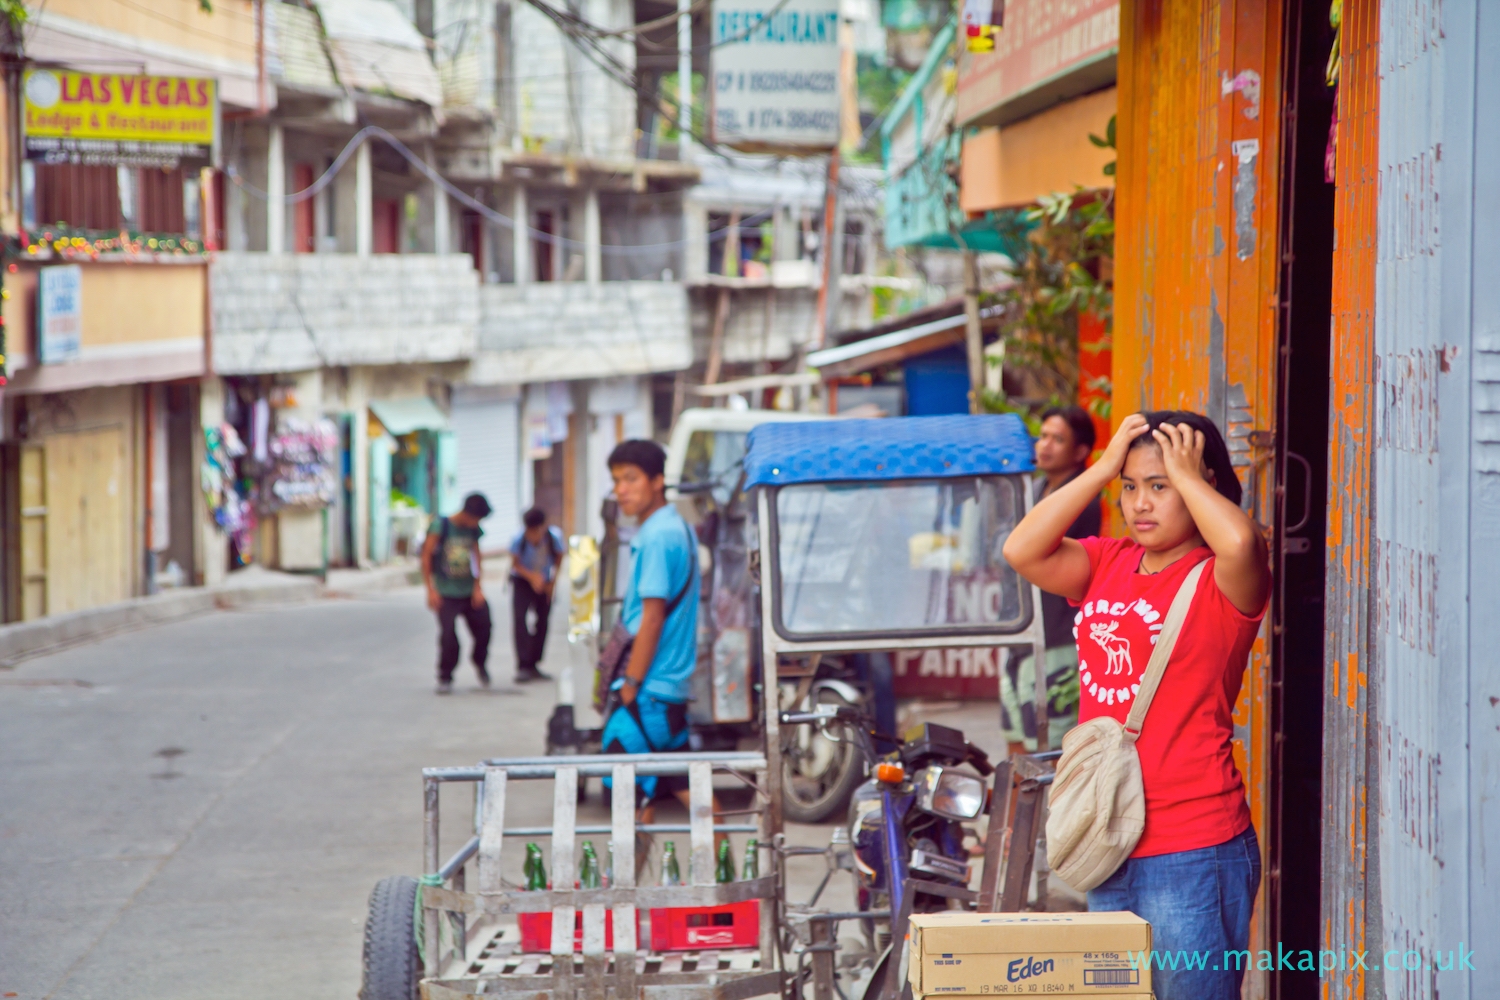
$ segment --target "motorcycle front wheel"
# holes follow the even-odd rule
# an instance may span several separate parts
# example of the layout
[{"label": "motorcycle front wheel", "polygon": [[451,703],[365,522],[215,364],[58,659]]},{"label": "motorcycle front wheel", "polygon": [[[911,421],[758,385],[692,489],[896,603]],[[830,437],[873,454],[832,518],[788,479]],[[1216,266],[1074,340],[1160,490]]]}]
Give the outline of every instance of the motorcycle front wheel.
[{"label": "motorcycle front wheel", "polygon": [[[783,765],[783,809],[786,820],[803,823],[817,823],[845,813],[854,790],[865,777],[865,761],[854,734],[838,724],[830,724],[826,731],[814,726],[788,726],[781,729]],[[831,688],[821,688],[808,697],[808,709],[820,704],[841,707],[857,707]]]}]

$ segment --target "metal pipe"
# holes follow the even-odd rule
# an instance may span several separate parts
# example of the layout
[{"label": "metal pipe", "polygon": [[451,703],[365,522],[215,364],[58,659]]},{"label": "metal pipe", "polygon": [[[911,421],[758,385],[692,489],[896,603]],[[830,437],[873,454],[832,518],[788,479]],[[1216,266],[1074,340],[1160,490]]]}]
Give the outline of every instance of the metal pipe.
[{"label": "metal pipe", "polygon": [[477,853],[479,845],[479,836],[472,836],[466,844],[438,869],[438,873],[445,882],[453,878],[454,874],[462,869],[471,858]]},{"label": "metal pipe", "polygon": [[[652,834],[663,833],[684,834],[692,832],[689,824],[639,824],[634,828],[639,832]],[[530,827],[510,828],[503,831],[504,837],[551,837],[552,827]],[[715,832],[736,833],[756,833],[760,829],[758,824],[714,824]],[[609,825],[581,825],[575,827],[575,834],[603,835],[612,833],[613,828]]]}]

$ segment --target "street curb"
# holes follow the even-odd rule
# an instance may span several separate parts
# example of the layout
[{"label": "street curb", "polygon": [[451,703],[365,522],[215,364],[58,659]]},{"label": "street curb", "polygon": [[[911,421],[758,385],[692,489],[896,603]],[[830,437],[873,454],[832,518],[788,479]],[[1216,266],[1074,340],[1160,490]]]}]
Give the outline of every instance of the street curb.
[{"label": "street curb", "polygon": [[323,596],[323,587],[314,577],[254,586],[221,586],[210,588],[193,588],[136,598],[110,605],[0,626],[0,666],[12,666],[23,660],[57,651],[122,632],[192,617],[221,609],[240,609],[313,600]]}]

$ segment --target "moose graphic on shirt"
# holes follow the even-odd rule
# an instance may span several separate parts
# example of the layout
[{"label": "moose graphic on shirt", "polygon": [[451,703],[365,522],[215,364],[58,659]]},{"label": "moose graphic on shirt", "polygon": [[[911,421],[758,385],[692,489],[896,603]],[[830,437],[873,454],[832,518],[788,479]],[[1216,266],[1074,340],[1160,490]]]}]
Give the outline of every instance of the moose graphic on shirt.
[{"label": "moose graphic on shirt", "polygon": [[1107,661],[1105,673],[1111,675],[1125,674],[1133,675],[1134,669],[1130,653],[1130,645],[1128,639],[1117,634],[1120,623],[1117,619],[1106,624],[1099,622],[1090,623],[1090,638],[1105,650]]},{"label": "moose graphic on shirt", "polygon": [[[1114,601],[1104,598],[1087,600],[1075,615],[1073,635],[1079,644],[1081,689],[1090,697],[1105,705],[1126,704],[1138,693],[1139,685],[1131,650],[1133,633],[1137,642],[1146,637],[1153,646],[1163,626],[1161,613],[1146,600]],[[1086,650],[1083,641],[1085,634],[1106,656],[1102,666],[1091,646]],[[1140,635],[1141,625],[1145,626],[1145,636]]]}]

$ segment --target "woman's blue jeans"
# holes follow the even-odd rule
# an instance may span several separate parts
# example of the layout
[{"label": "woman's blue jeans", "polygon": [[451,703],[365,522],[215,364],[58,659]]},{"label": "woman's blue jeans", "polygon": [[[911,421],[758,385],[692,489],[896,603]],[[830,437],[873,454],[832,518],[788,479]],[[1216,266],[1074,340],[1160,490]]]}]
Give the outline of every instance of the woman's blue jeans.
[{"label": "woman's blue jeans", "polygon": [[1239,1000],[1243,969],[1251,967],[1246,957],[1251,917],[1261,877],[1259,846],[1253,826],[1227,842],[1207,848],[1129,860],[1107,880],[1087,894],[1089,911],[1131,911],[1151,923],[1153,948],[1152,984],[1156,1000]]}]

